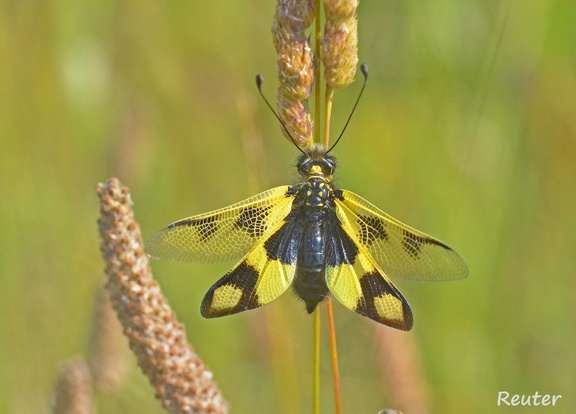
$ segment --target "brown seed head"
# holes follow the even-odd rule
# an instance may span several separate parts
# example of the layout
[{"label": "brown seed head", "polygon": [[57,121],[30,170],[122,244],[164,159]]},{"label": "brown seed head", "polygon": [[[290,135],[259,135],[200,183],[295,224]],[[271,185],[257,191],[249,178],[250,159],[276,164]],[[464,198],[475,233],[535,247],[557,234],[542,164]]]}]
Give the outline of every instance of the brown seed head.
[{"label": "brown seed head", "polygon": [[329,87],[336,88],[343,88],[351,84],[354,80],[358,63],[358,41],[356,9],[358,4],[357,0],[328,0],[324,2],[327,18],[324,29],[324,35],[321,46],[321,58],[325,68],[325,80]]},{"label": "brown seed head", "polygon": [[122,332],[122,328],[110,301],[110,296],[108,291],[102,287],[98,292],[95,302],[95,308],[93,317],[90,347],[90,353],[89,364],[94,382],[99,388],[105,391],[112,391],[117,389],[121,386],[126,374],[128,366],[128,349],[126,340]]},{"label": "brown seed head", "polygon": [[92,398],[92,383],[90,373],[84,361],[80,358],[71,361],[64,365],[60,372],[56,388],[53,410],[53,414],[93,414],[94,408]]},{"label": "brown seed head", "polygon": [[326,18],[327,20],[338,21],[346,20],[352,18],[356,13],[358,5],[358,0],[324,0],[324,7]]},{"label": "brown seed head", "polygon": [[[273,42],[278,55],[277,71],[279,82],[277,97],[279,116],[293,136],[295,142],[302,145],[309,141],[312,135],[312,129],[309,115],[306,111],[304,102],[310,95],[315,76],[315,59],[308,39],[305,33],[306,28],[313,22],[315,13],[315,0],[278,0],[272,26]],[[284,135],[288,138],[285,129],[281,128]]]},{"label": "brown seed head", "polygon": [[138,364],[156,391],[156,397],[170,413],[228,413],[228,408],[210,373],[188,343],[183,325],[178,322],[174,313],[162,293],[158,284],[153,278],[143,246],[142,237],[139,226],[134,217],[131,198],[128,189],[113,177],[107,184],[99,184],[97,190],[101,203],[101,214],[98,223],[101,236],[101,252],[106,264],[107,284],[113,306],[128,338],[130,347],[136,356]]},{"label": "brown seed head", "polygon": [[315,67],[313,54],[308,42],[300,43],[286,44],[279,55],[277,65],[278,76],[282,95],[287,99],[300,100],[304,100],[309,97],[314,79],[314,71]]},{"label": "brown seed head", "polygon": [[[279,115],[284,122],[297,144],[302,145],[308,143],[312,134],[312,123],[302,102],[286,99],[282,96],[279,93],[277,97],[278,103]],[[281,129],[286,138],[290,140],[283,128]]]},{"label": "brown seed head", "polygon": [[311,25],[314,19],[315,13],[315,0],[278,0],[275,12],[272,26],[273,42],[277,52],[279,54],[285,44],[292,41],[296,41],[300,43],[306,40],[305,29]]}]

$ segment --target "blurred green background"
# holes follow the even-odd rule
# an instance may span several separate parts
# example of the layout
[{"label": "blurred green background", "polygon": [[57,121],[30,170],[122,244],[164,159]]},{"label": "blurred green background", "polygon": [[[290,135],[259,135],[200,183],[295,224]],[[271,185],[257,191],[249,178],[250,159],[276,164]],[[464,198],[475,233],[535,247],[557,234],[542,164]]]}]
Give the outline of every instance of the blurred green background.
[{"label": "blurred green background", "polygon": [[[448,283],[396,282],[413,306],[416,328],[409,334],[417,341],[431,413],[541,412],[572,413],[576,405],[576,304],[576,4],[571,0],[510,0],[364,1],[359,6],[360,60],[371,65],[370,83],[348,130],[335,152],[340,161],[339,182],[404,222],[446,241],[465,258],[471,272],[468,280]],[[266,95],[275,99],[275,54],[269,33],[275,5],[273,0],[190,2],[127,1],[4,1],[0,2],[0,344],[0,413],[46,413],[61,364],[76,355],[87,355],[95,294],[104,277],[98,244],[96,183],[117,175],[130,189],[145,238],[174,220],[230,204],[270,187],[293,182],[296,151],[281,135],[276,121],[256,94],[254,74],[264,73]],[[233,264],[199,265],[153,262],[155,275],[188,332],[190,341],[208,366],[235,413],[310,412],[312,319],[289,294],[259,310],[217,320],[202,320],[198,309],[205,291]],[[377,330],[386,329],[335,304],[345,413],[375,413],[395,402],[382,378]],[[131,359],[127,380],[116,393],[95,392],[100,413],[162,413],[151,389]],[[496,407],[498,390],[518,394],[562,394],[556,407]],[[339,132],[359,90],[359,82],[335,95],[333,130]],[[331,374],[324,331],[322,378],[323,412],[332,412]]]}]

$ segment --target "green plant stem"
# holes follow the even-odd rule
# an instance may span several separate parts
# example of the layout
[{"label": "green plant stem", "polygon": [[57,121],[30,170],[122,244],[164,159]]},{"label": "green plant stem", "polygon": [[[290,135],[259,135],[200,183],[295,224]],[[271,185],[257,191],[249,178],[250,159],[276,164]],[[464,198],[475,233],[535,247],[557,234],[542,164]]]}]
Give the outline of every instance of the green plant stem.
[{"label": "green plant stem", "polygon": [[334,90],[330,86],[326,85],[325,94],[325,102],[324,125],[324,146],[328,148],[329,142],[330,132],[331,114],[333,99],[333,94]]},{"label": "green plant stem", "polygon": [[[314,312],[313,355],[313,414],[320,414],[320,344],[321,322],[320,307],[317,306]],[[320,121],[321,117],[321,79],[321,62],[319,65],[316,69],[316,76],[314,88],[315,99],[314,142],[321,143],[321,125]],[[321,0],[316,0],[315,9],[315,55],[319,62],[322,31],[321,22]]]},{"label": "green plant stem", "polygon": [[313,400],[313,414],[320,414],[320,327],[321,323],[320,314],[320,307],[316,307],[314,314],[314,322],[313,345],[314,349],[313,354]]},{"label": "green plant stem", "polygon": [[[319,59],[321,51],[321,38],[322,34],[321,17],[321,0],[316,0],[315,9],[315,55],[319,64],[316,70],[316,76],[314,88],[315,99],[314,142],[321,143],[321,125],[320,121],[321,117],[321,79],[321,60]],[[318,305],[314,312],[313,353],[313,414],[320,414],[320,345],[321,321],[320,308]]]},{"label": "green plant stem", "polygon": [[326,303],[328,323],[329,325],[329,335],[330,341],[331,357],[333,372],[333,383],[335,398],[336,414],[342,414],[341,392],[340,388],[339,371],[337,350],[336,337],[333,314],[332,306],[332,302],[330,297],[328,297]]}]

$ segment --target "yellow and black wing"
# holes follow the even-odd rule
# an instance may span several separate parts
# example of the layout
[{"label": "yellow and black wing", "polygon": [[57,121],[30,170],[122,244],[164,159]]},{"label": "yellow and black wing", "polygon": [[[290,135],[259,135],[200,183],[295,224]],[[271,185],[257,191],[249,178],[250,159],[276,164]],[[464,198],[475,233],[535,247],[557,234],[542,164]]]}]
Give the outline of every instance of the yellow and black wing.
[{"label": "yellow and black wing", "polygon": [[146,250],[149,256],[156,259],[202,263],[212,263],[234,259],[246,254],[258,240],[269,234],[290,213],[294,196],[287,194],[289,186],[282,186],[268,190],[250,198],[230,206],[221,209],[180,220],[166,227],[155,234],[147,243]]},{"label": "yellow and black wing", "polygon": [[265,236],[260,239],[238,264],[211,287],[203,299],[201,307],[201,315],[206,318],[213,318],[233,314],[255,308],[268,303],[277,298],[291,286],[294,278],[299,245],[303,228],[290,214]]},{"label": "yellow and black wing", "polygon": [[[345,306],[361,315],[365,316],[378,322],[404,331],[411,330],[413,323],[413,316],[409,304],[400,292],[378,266],[371,255],[357,238],[352,228],[347,221],[333,220],[326,228],[326,283],[333,296]],[[336,205],[337,216],[343,216],[342,207]]]},{"label": "yellow and black wing", "polygon": [[436,239],[404,224],[388,215],[367,201],[352,192],[342,190],[340,199],[336,200],[338,218],[346,229],[354,236],[362,248],[369,252],[379,267],[389,276],[425,281],[441,280],[453,280],[465,278],[468,274],[467,266],[461,257],[448,246]]}]

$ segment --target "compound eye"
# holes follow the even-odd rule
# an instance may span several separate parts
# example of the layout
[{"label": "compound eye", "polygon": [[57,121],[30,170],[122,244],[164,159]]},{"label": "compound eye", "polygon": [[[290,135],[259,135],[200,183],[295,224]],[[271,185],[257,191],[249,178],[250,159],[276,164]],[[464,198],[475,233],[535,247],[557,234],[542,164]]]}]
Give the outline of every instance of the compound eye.
[{"label": "compound eye", "polygon": [[323,164],[324,169],[328,175],[333,175],[335,169],[335,165],[334,161],[330,159],[326,159],[324,165]]},{"label": "compound eye", "polygon": [[308,174],[310,172],[311,164],[311,160],[308,158],[307,158],[297,163],[299,164],[297,166],[297,167],[300,173],[304,174]]},{"label": "compound eye", "polygon": [[329,175],[333,175],[335,170],[335,165],[333,164],[329,164]]}]

